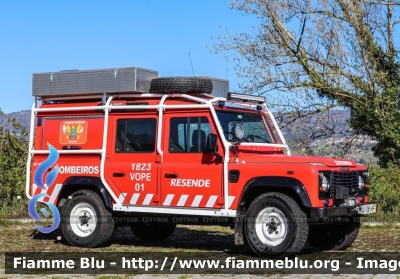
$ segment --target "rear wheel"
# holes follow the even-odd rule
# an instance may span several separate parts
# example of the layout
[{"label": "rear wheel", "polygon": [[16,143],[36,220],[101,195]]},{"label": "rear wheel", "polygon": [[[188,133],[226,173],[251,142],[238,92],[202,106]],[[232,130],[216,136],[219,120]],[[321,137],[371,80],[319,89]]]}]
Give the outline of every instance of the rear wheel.
[{"label": "rear wheel", "polygon": [[62,217],[61,226],[62,231],[65,238],[71,245],[83,247],[93,247],[100,246],[108,241],[113,232],[114,226],[112,215],[105,207],[100,197],[95,192],[88,190],[81,190],[72,194],[72,199],[68,199],[62,208],[61,217]]},{"label": "rear wheel", "polygon": [[308,240],[308,242],[316,248],[322,250],[344,250],[352,245],[352,244],[356,239],[358,235],[360,226],[360,222],[356,222],[353,218],[349,218],[344,222],[329,224],[322,224],[318,225],[310,226],[310,230]]},{"label": "rear wheel", "polygon": [[306,215],[294,200],[288,196],[280,193],[265,193],[256,198],[250,205],[245,223],[245,231],[247,242],[254,252],[263,257],[281,257],[300,252],[303,248],[306,242],[308,233],[308,227]]},{"label": "rear wheel", "polygon": [[174,231],[176,227],[176,224],[170,223],[157,223],[143,222],[139,222],[131,225],[130,226],[133,233],[136,236],[141,240],[146,241],[162,241],[168,238]]}]

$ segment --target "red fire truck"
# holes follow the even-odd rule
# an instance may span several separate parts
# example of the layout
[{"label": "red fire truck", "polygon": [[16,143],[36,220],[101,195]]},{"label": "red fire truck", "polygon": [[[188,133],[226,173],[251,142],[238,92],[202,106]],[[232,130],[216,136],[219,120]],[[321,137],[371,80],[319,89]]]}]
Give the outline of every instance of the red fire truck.
[{"label": "red fire truck", "polygon": [[[209,77],[175,77],[159,78],[156,71],[133,67],[83,71],[78,70],[33,74],[33,94],[35,102],[32,108],[32,116],[27,174],[26,193],[29,198],[44,192],[49,195],[40,201],[56,205],[61,216],[60,227],[65,238],[72,246],[93,247],[105,244],[116,226],[129,225],[136,236],[142,240],[161,241],[172,235],[177,224],[212,224],[230,226],[234,229],[235,245],[249,245],[254,252],[261,256],[280,256],[301,251],[307,241],[317,248],[340,250],[349,247],[356,238],[360,227],[359,216],[376,212],[376,204],[370,202],[368,197],[369,183],[368,172],[365,166],[350,160],[332,158],[293,156],[272,114],[265,104],[264,97],[230,93],[228,81]],[[32,174],[49,155],[50,144],[60,153],[56,164],[48,169],[43,178],[57,166],[58,175],[54,183],[44,191],[32,182]]]}]

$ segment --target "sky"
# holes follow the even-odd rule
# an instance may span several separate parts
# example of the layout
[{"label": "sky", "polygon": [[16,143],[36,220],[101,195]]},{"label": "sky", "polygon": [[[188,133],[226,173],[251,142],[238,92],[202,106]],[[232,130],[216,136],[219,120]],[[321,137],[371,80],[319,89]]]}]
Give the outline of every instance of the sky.
[{"label": "sky", "polygon": [[214,53],[213,46],[218,43],[218,36],[224,37],[226,28],[232,33],[250,30],[256,23],[256,19],[241,15],[239,11],[230,9],[229,0],[120,0],[48,1],[0,0],[0,7],[0,109],[7,113],[30,109],[34,100],[32,96],[32,74],[37,73],[76,69],[80,70],[131,67],[138,67],[157,70],[160,76],[193,76],[193,69],[196,76],[203,75],[230,79],[230,91],[240,90],[238,84],[243,82],[237,78],[233,61],[228,61],[225,57],[227,53]]}]

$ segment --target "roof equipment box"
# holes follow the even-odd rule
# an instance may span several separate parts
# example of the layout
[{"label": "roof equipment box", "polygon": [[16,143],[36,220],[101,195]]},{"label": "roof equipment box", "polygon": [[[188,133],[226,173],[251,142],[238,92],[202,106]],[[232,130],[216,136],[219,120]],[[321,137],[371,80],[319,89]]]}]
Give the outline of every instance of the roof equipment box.
[{"label": "roof equipment box", "polygon": [[148,92],[150,87],[151,80],[158,77],[158,71],[151,70],[135,67],[128,67],[126,68],[98,69],[96,70],[70,70],[57,72],[39,73],[34,73],[32,81],[32,95],[38,97],[63,96],[69,96],[81,94],[124,92],[130,92],[135,91]]}]

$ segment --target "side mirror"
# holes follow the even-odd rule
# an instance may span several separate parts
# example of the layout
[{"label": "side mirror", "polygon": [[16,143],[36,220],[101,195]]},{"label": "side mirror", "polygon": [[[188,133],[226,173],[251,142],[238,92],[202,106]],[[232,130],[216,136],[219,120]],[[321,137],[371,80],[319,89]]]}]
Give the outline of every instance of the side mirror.
[{"label": "side mirror", "polygon": [[217,153],[218,149],[217,140],[217,135],[215,134],[209,134],[207,138],[205,149],[205,151],[210,153],[216,156],[216,162],[218,163],[222,162],[222,156]]},{"label": "side mirror", "polygon": [[207,137],[205,151],[213,154],[217,153],[218,149],[217,142],[217,135],[215,134],[209,134]]}]

